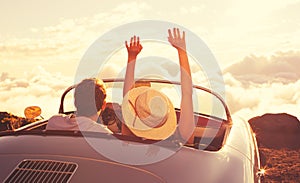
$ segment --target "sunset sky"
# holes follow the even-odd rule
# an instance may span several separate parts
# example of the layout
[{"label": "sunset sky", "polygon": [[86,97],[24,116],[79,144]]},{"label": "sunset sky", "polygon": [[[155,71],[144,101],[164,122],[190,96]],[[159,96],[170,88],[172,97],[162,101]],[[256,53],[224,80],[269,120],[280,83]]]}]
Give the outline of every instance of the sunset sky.
[{"label": "sunset sky", "polygon": [[[99,37],[113,28],[131,22],[143,20],[160,20],[172,22],[180,25],[197,34],[206,44],[215,56],[222,71],[226,86],[226,100],[233,115],[242,115],[246,119],[266,113],[278,113],[285,112],[300,118],[300,4],[300,0],[273,1],[269,0],[263,1],[256,0],[252,1],[228,0],[224,1],[208,0],[175,1],[175,0],[130,1],[112,0],[108,1],[86,0],[73,1],[69,0],[54,0],[50,1],[40,0],[23,0],[0,1],[0,111],[7,111],[17,115],[23,116],[23,109],[30,105],[40,105],[46,118],[58,112],[60,96],[65,88],[73,84],[76,70],[81,59],[88,47]],[[147,52],[146,46],[143,51]]]}]

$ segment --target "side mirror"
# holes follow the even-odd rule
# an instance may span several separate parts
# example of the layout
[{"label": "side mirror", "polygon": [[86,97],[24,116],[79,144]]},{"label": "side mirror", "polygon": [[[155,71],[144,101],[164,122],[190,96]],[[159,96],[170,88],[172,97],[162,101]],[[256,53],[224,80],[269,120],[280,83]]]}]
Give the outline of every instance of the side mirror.
[{"label": "side mirror", "polygon": [[41,117],[41,112],[42,112],[40,107],[38,106],[28,106],[30,107],[26,107],[24,111],[25,117],[28,119],[33,119],[39,116],[43,119],[42,115]]}]

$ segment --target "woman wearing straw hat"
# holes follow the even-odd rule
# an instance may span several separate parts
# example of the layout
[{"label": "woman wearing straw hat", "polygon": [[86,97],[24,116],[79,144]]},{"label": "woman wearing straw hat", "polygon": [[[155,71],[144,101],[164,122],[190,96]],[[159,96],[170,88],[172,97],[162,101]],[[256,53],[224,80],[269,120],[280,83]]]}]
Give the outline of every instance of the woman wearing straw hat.
[{"label": "woman wearing straw hat", "polygon": [[[166,139],[174,133],[177,125],[176,114],[172,103],[168,97],[162,93],[153,89],[144,86],[133,88],[134,84],[134,74],[136,58],[142,49],[142,45],[140,43],[139,37],[135,36],[131,38],[129,45],[126,40],[125,43],[128,53],[128,60],[123,91],[122,114],[123,114],[124,122],[122,125],[122,134],[127,135],[135,135],[146,139],[159,140]],[[192,91],[192,84],[190,68],[186,51],[185,32],[183,31],[181,36],[179,28],[174,28],[172,32],[169,28],[168,33],[168,40],[172,46],[176,48],[178,52],[179,58],[181,77],[181,93],[182,91],[180,118],[178,125],[178,129],[181,137],[187,143],[192,144],[194,139],[193,132],[195,126],[193,118]]]}]

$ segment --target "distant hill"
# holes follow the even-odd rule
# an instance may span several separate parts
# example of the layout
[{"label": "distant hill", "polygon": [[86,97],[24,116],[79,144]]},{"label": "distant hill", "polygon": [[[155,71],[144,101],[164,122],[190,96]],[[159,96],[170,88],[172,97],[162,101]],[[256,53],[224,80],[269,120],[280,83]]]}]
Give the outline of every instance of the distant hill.
[{"label": "distant hill", "polygon": [[291,149],[300,149],[300,121],[295,117],[291,115],[284,113],[279,114],[265,114],[261,116],[255,117],[249,120],[249,123],[256,134],[257,139],[260,147],[264,147],[276,149],[288,148]]},{"label": "distant hill", "polygon": [[5,112],[0,112],[0,131],[10,130],[15,129],[30,123],[35,121],[37,120],[31,119],[31,120],[21,117],[16,116],[12,114]]},{"label": "distant hill", "polygon": [[269,183],[274,182],[280,182],[299,183],[300,177],[300,161],[299,157],[300,151],[300,124],[299,120],[295,117],[291,115],[284,113],[279,114],[267,114],[250,119],[249,122],[253,130],[256,134],[257,139],[259,148],[260,155],[261,165],[266,171],[266,173],[263,182]]}]

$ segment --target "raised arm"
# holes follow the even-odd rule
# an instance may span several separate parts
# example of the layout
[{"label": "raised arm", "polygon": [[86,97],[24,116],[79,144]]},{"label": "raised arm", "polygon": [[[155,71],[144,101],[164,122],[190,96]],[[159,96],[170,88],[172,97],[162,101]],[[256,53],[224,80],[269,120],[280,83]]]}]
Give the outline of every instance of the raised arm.
[{"label": "raised arm", "polygon": [[192,90],[192,84],[191,73],[187,54],[186,49],[185,34],[184,30],[181,37],[180,32],[178,28],[174,28],[173,31],[173,35],[171,30],[169,28],[168,33],[169,35],[168,40],[171,44],[171,45],[177,49],[179,58],[181,78],[181,91],[182,95],[181,102],[181,109],[180,114],[179,125],[178,126],[181,137],[186,140],[189,144],[193,143],[194,137],[193,131],[194,131],[195,126],[193,116]]},{"label": "raised arm", "polygon": [[[123,90],[123,97],[125,96],[127,92],[133,88],[135,82],[134,79],[135,65],[137,56],[140,52],[142,50],[142,46],[140,43],[139,37],[133,36],[130,40],[130,44],[127,43],[127,41],[125,41],[125,45],[127,49],[128,55],[128,60],[126,70],[124,85]],[[130,136],[134,136],[134,135],[123,122],[122,124],[121,133],[124,135]]]},{"label": "raised arm", "polygon": [[126,71],[124,84],[123,91],[123,98],[129,90],[133,88],[134,84],[134,79],[135,65],[137,56],[140,52],[142,50],[142,46],[140,43],[139,37],[133,36],[135,37],[131,37],[130,44],[127,43],[127,41],[125,41],[125,45],[127,49],[128,55],[128,59]]}]

